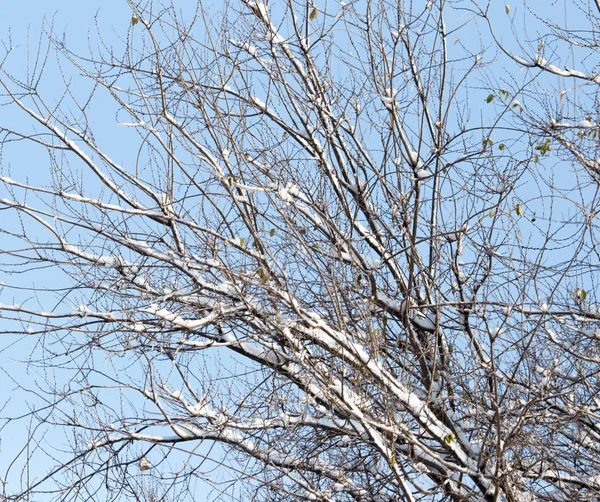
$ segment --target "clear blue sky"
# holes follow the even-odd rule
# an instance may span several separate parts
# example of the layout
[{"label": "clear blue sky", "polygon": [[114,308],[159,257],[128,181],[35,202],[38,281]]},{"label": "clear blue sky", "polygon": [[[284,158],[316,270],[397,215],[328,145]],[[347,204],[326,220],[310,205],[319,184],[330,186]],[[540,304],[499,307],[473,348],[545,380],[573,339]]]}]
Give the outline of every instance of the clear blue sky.
[{"label": "clear blue sky", "polygon": [[[119,41],[125,39],[130,28],[131,10],[126,2],[114,0],[104,1],[93,0],[79,1],[71,0],[37,1],[26,1],[2,0],[0,4],[2,11],[0,18],[0,40],[16,47],[15,54],[8,59],[8,66],[21,74],[33,61],[26,58],[27,45],[32,56],[37,52],[37,45],[42,27],[52,24],[55,34],[65,32],[67,46],[74,48],[84,55],[88,50],[88,45],[94,50],[98,44],[97,25],[105,42],[123,46]],[[10,378],[35,386],[36,373],[27,371],[25,365],[13,361],[27,355],[33,346],[34,340],[26,340],[9,347],[0,352],[1,371],[0,376],[0,404],[8,399],[7,395],[14,386]],[[96,134],[105,135],[109,152],[120,161],[135,157],[136,152],[128,149],[127,130],[119,128],[119,134],[115,134],[116,122],[113,105],[101,96],[96,104],[98,109],[109,113],[98,114]],[[35,176],[38,182],[48,175],[47,156],[40,150],[31,150],[27,159],[11,157],[4,161],[3,168],[12,167],[11,176],[16,177],[26,169],[28,176]],[[20,423],[0,431],[0,477],[5,473],[7,465],[17,448],[22,447],[27,437],[27,432]],[[43,91],[46,96],[58,96],[63,92],[64,82],[56,67],[54,57],[51,53],[43,83]],[[48,284],[61,284],[52,270],[42,270],[36,273],[36,282]],[[1,303],[12,303],[13,298],[19,298],[20,292],[5,289],[0,299]],[[10,410],[24,409],[25,395],[14,396]],[[499,19],[504,15],[504,2],[492,2]],[[33,470],[46,471],[49,465],[32,465]],[[473,40],[462,40],[464,44],[480,43],[473,32]],[[518,2],[514,1],[513,12],[519,12]],[[533,40],[536,36],[534,26],[529,34]],[[567,167],[563,173],[566,181],[570,175]],[[482,98],[489,93],[485,87],[481,92]],[[0,344],[0,350],[7,345],[4,339]],[[509,38],[513,35],[507,30],[504,38]],[[0,281],[7,281],[0,270]],[[2,320],[4,330],[9,321]],[[540,8],[547,6],[546,2],[540,2]],[[11,222],[1,222],[5,228]],[[570,23],[576,23],[577,19],[570,19]],[[33,476],[38,476],[40,472],[32,472]],[[32,395],[27,400],[36,400]],[[10,279],[14,285],[14,275]],[[13,120],[18,121],[19,117],[15,116]]]}]

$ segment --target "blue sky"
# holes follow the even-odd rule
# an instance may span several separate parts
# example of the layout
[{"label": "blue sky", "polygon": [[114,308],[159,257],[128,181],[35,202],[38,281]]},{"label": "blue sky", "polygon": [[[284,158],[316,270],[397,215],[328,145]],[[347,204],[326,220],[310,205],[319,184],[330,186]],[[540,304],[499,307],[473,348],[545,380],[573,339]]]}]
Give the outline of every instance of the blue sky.
[{"label": "blue sky", "polygon": [[[27,58],[26,54],[36,55],[41,28],[52,22],[55,34],[65,32],[67,45],[85,54],[90,46],[94,50],[98,44],[99,36],[96,30],[96,23],[105,42],[120,48],[131,29],[131,11],[126,2],[113,0],[108,2],[86,1],[16,2],[3,0],[1,4],[0,31],[2,40],[9,44],[9,38],[16,49],[8,58],[7,67],[22,76],[34,60]],[[129,148],[128,134],[134,134],[125,128],[118,128],[114,105],[105,96],[99,95],[91,114],[95,117],[96,134],[109,152],[120,162],[133,162],[137,153]],[[35,339],[18,340],[0,353],[4,373],[0,373],[1,402],[5,401],[7,392],[14,387],[11,378],[35,388],[38,375],[23,364],[12,362],[29,354],[34,347]],[[24,173],[36,177],[36,182],[41,183],[48,175],[48,159],[43,149],[28,149],[26,160],[13,154],[10,146],[4,150],[3,174],[17,178]],[[16,449],[22,447],[27,436],[20,423],[5,428],[1,435],[0,475],[5,472],[7,465]],[[77,72],[65,67],[63,73],[58,71],[55,58],[50,54],[41,88],[45,95],[58,97],[62,94],[65,84],[62,76],[76,77]],[[38,284],[68,285],[67,281],[50,269],[43,269],[35,272],[35,279]],[[4,303],[12,303],[13,298],[23,301],[23,293],[5,288],[0,299]],[[474,105],[475,109],[485,107],[483,100],[490,90],[482,84],[482,88],[474,92],[478,104]],[[506,19],[504,2],[494,2],[493,7],[499,19]],[[12,409],[25,408],[23,394],[13,396]],[[37,464],[31,466],[33,477],[48,469],[49,464]],[[466,46],[478,44],[479,40],[473,32],[473,39],[461,39]],[[90,89],[80,88],[78,79],[72,91],[84,95]],[[567,165],[562,173],[566,181],[574,182]],[[15,284],[13,276],[7,278],[0,275],[0,279]],[[18,124],[22,117],[16,115],[9,119]],[[4,229],[14,223],[4,221]],[[526,201],[527,190],[522,190],[523,197]],[[507,29],[503,36],[511,38]],[[534,206],[533,201],[528,207],[529,212]],[[511,11],[519,12],[516,4]],[[32,395],[26,398],[40,401]],[[30,302],[35,303],[35,298],[28,298]],[[520,70],[515,69],[516,74],[521,75]],[[5,328],[9,321],[3,320]],[[536,35],[530,32],[533,41]],[[460,37],[469,36],[463,32]]]}]

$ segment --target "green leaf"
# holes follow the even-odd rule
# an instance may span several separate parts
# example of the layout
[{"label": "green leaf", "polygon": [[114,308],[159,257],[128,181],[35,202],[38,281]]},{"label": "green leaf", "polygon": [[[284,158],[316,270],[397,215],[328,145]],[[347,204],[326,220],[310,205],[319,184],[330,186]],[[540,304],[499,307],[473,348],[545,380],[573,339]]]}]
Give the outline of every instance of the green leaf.
[{"label": "green leaf", "polygon": [[272,238],[275,234],[275,229],[272,228],[269,232],[269,234]]},{"label": "green leaf", "polygon": [[517,204],[515,208],[516,213],[520,216],[524,216],[525,212],[523,208],[520,204]]},{"label": "green leaf", "polygon": [[541,145],[535,146],[535,150],[541,152],[539,153],[543,156],[548,152],[550,151],[550,147],[551,141],[549,138]]},{"label": "green leaf", "polygon": [[444,443],[448,445],[452,444],[456,440],[454,435],[452,432],[444,437]]},{"label": "green leaf", "polygon": [[488,104],[492,102],[493,101],[495,96],[493,94],[489,94],[487,98],[486,99],[486,103],[488,103]]},{"label": "green leaf", "polygon": [[245,243],[245,237],[244,239],[243,237],[239,239],[239,241],[240,247],[244,247]]},{"label": "green leaf", "polygon": [[573,293],[574,297],[576,301],[583,301],[585,300],[587,296],[587,292],[584,290],[577,288]]},{"label": "green leaf", "polygon": [[317,8],[315,7],[313,7],[313,8],[309,15],[309,19],[312,20],[316,19],[318,14]]},{"label": "green leaf", "polygon": [[301,235],[305,235],[307,232],[308,231],[304,228],[303,228],[299,230],[299,232]]},{"label": "green leaf", "polygon": [[267,282],[268,277],[263,268],[260,268],[256,270],[262,282]]},{"label": "green leaf", "polygon": [[498,149],[501,151],[504,151],[505,147],[504,143],[500,143],[502,144],[498,145]]}]

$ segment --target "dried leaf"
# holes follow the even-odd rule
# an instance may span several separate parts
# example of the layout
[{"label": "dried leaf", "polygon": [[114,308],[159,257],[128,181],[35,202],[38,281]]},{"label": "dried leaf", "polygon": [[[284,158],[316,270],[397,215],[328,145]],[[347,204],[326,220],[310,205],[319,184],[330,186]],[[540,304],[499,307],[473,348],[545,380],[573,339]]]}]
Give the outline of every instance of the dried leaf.
[{"label": "dried leaf", "polygon": [[517,204],[515,208],[516,213],[520,216],[524,216],[525,212],[523,208],[520,204]]},{"label": "dried leaf", "polygon": [[144,472],[152,467],[152,464],[144,457],[142,457],[139,462],[139,467],[140,471]]}]

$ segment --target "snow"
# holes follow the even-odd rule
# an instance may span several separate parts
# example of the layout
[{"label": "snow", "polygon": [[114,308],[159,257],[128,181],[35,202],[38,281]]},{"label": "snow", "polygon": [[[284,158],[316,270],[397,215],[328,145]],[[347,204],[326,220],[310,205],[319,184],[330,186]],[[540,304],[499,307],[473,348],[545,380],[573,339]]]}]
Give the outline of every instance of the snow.
[{"label": "snow", "polygon": [[186,440],[197,439],[198,437],[194,432],[194,430],[199,430],[195,427],[186,425],[187,426],[178,425],[173,423],[172,429],[180,438]]},{"label": "snow", "polygon": [[205,415],[210,416],[214,413],[210,413],[210,411],[206,406],[203,401],[201,401],[194,405],[187,405],[186,408],[188,412],[197,417]]},{"label": "snow", "polygon": [[377,293],[377,300],[385,304],[388,311],[395,313],[404,313],[404,307],[405,303],[397,300],[393,299],[385,294],[378,290]]},{"label": "snow", "polygon": [[416,179],[421,180],[429,178],[431,175],[431,174],[428,170],[424,169],[420,169],[416,171],[415,176]]},{"label": "snow", "polygon": [[381,98],[384,105],[388,110],[392,111],[394,107],[395,99],[396,98],[390,97],[383,97]]},{"label": "snow", "polygon": [[117,125],[120,127],[143,127],[147,124],[143,121],[142,121],[135,123],[119,122]]},{"label": "snow", "polygon": [[524,59],[517,56],[512,56],[515,61],[520,64],[527,67],[532,67],[536,65],[532,63],[527,61]]},{"label": "snow", "polygon": [[551,71],[553,73],[557,74],[561,76],[569,76],[569,72],[563,70],[553,65],[548,65],[547,68],[547,70]]},{"label": "snow", "polygon": [[408,153],[410,162],[414,168],[415,167],[418,165],[419,158],[418,155],[418,152],[410,150]]},{"label": "snow", "polygon": [[345,487],[345,485],[341,483],[337,482],[333,484],[333,491],[336,492],[343,491]]},{"label": "snow", "polygon": [[595,316],[599,316],[600,314],[600,305],[596,305],[587,303],[583,303],[581,307],[584,312],[591,315]]},{"label": "snow", "polygon": [[432,331],[432,332],[436,330],[436,324],[430,318],[430,316],[426,317],[421,317],[417,315],[411,320],[416,324],[416,325],[423,329],[427,331]]},{"label": "snow", "polygon": [[596,127],[596,124],[588,120],[583,120],[579,122],[578,127],[583,128],[592,128]]},{"label": "snow", "polygon": [[245,185],[236,181],[233,181],[233,185],[237,188],[250,192],[265,192],[267,189],[263,187],[260,187]]},{"label": "snow", "polygon": [[290,194],[295,196],[299,196],[300,195],[300,191],[297,185],[289,183],[287,186]]},{"label": "snow", "polygon": [[488,330],[489,335],[493,338],[495,338],[502,333],[503,330],[500,327],[496,326],[490,326]]},{"label": "snow", "polygon": [[263,110],[266,110],[267,108],[266,104],[259,98],[255,96],[253,98],[252,96],[252,101],[255,105]]},{"label": "snow", "polygon": [[103,442],[99,440],[93,440],[88,443],[88,449],[95,449],[103,445]]},{"label": "snow", "polygon": [[576,77],[584,79],[588,79],[588,76],[582,72],[574,70],[569,69],[565,67],[565,69],[568,73],[568,75],[572,77]]},{"label": "snow", "polygon": [[285,187],[280,189],[278,193],[279,196],[282,201],[289,203],[293,202],[293,199],[290,193],[290,187],[292,186],[289,182]]},{"label": "snow", "polygon": [[263,20],[268,20],[268,11],[266,5],[262,2],[258,2],[252,1],[254,2],[248,2],[248,6],[254,10],[261,16]]},{"label": "snow", "polygon": [[366,260],[366,265],[367,269],[371,270],[375,270],[380,268],[382,264],[381,260]]},{"label": "snow", "polygon": [[344,251],[339,253],[339,258],[343,261],[350,263],[352,263],[353,262],[352,257],[350,253]]}]

